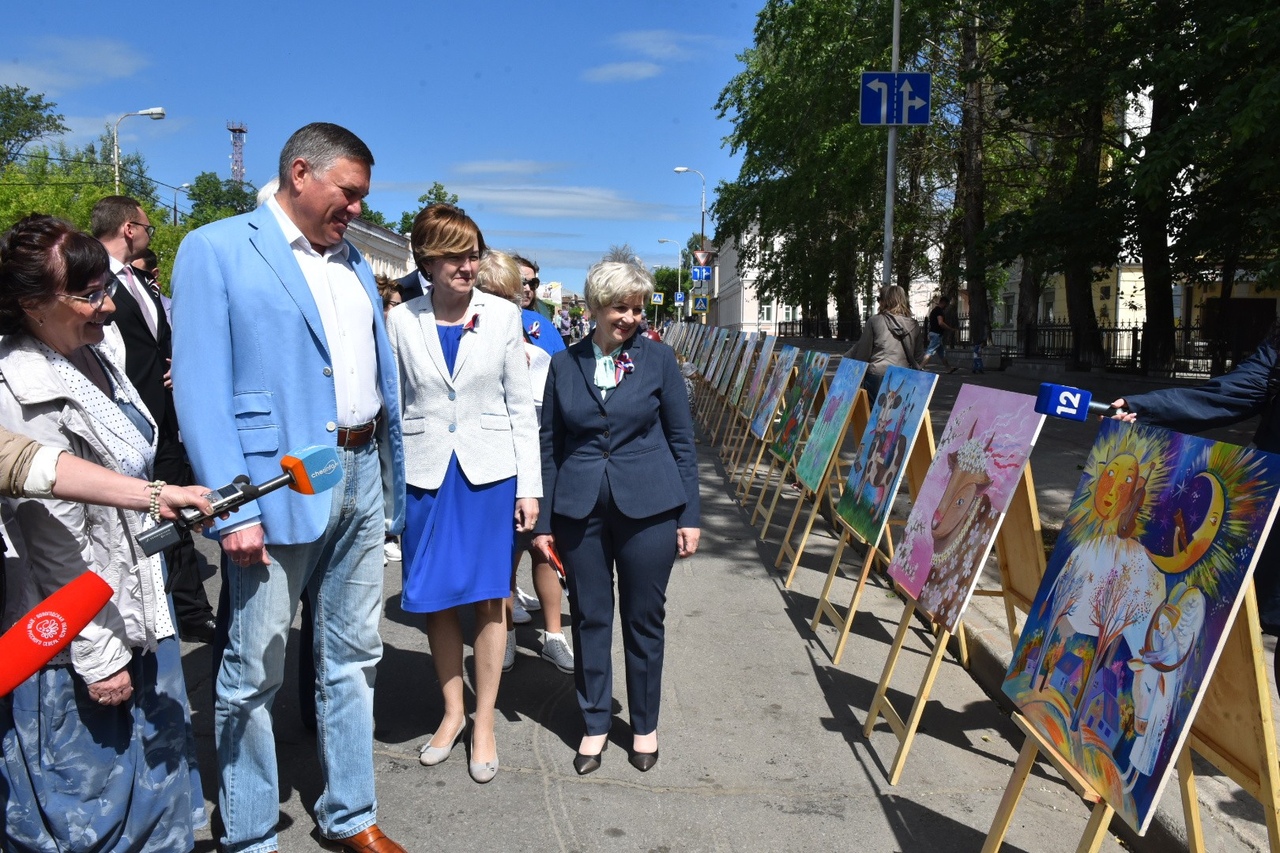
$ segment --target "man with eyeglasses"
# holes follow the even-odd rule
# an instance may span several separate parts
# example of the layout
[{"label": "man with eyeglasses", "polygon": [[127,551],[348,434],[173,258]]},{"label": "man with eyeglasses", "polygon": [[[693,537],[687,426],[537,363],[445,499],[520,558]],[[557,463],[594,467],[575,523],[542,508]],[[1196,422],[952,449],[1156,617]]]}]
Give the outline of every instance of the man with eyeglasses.
[{"label": "man with eyeglasses", "polygon": [[[190,464],[180,438],[169,374],[172,351],[171,328],[158,290],[131,265],[145,254],[155,230],[138,201],[128,196],[108,196],[96,203],[91,215],[92,234],[107,250],[118,287],[112,297],[116,309],[111,319],[122,340],[126,373],[158,426],[154,472],[156,479],[180,486],[195,483]],[[216,621],[201,578],[201,566],[190,531],[184,531],[179,542],[165,552],[179,633],[183,640],[210,643],[215,639]]]}]

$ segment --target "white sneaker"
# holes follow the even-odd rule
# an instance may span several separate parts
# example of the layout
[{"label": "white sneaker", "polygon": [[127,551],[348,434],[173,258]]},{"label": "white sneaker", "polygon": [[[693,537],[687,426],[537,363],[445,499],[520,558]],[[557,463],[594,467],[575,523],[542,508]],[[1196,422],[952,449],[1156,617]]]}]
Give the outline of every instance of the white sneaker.
[{"label": "white sneaker", "polygon": [[563,634],[557,634],[545,633],[541,654],[542,658],[550,662],[564,673],[572,674],[574,670],[574,656],[572,650]]},{"label": "white sneaker", "polygon": [[506,644],[503,661],[502,670],[504,672],[511,670],[514,664],[516,656],[516,635],[514,630],[507,632]]},{"label": "white sneaker", "polygon": [[395,540],[387,540],[384,545],[384,555],[386,560],[398,562],[402,561],[402,554],[400,546]]},{"label": "white sneaker", "polygon": [[532,617],[526,609],[522,606],[518,599],[513,600],[512,611],[512,618],[513,624],[521,625],[526,624],[532,621]]},{"label": "white sneaker", "polygon": [[521,588],[517,587],[515,595],[515,601],[527,611],[532,612],[541,610],[541,604],[536,595],[530,595],[524,592]]}]

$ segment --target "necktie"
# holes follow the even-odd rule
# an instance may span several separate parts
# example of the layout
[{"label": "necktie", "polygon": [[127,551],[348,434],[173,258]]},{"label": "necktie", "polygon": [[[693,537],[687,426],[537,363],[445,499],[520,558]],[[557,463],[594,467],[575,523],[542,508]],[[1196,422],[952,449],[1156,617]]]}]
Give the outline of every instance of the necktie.
[{"label": "necktie", "polygon": [[138,304],[153,338],[158,338],[158,327],[155,300],[148,288],[139,281],[130,265],[124,265],[123,270],[127,284],[132,295]]}]

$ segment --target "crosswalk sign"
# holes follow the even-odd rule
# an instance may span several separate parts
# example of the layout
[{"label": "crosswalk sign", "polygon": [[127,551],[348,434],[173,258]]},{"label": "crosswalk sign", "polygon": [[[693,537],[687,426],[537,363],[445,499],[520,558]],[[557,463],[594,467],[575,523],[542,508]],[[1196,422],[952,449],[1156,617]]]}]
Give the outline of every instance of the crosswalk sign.
[{"label": "crosswalk sign", "polygon": [[656,305],[663,305],[665,294],[656,290],[651,297],[651,304]]},{"label": "crosswalk sign", "polygon": [[693,311],[699,313],[706,313],[708,310],[708,297],[704,296],[699,296],[694,299]]}]

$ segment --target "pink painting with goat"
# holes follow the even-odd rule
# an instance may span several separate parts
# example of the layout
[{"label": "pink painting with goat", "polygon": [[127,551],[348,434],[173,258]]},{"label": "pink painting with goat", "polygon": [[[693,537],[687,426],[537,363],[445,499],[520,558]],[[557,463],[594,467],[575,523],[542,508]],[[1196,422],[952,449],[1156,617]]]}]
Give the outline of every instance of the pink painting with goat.
[{"label": "pink painting with goat", "polygon": [[1044,419],[1035,409],[1035,397],[967,384],[961,388],[923,484],[909,514],[901,542],[888,569],[890,576],[927,611],[933,622],[955,632],[993,544],[995,534],[1013,496]]}]

